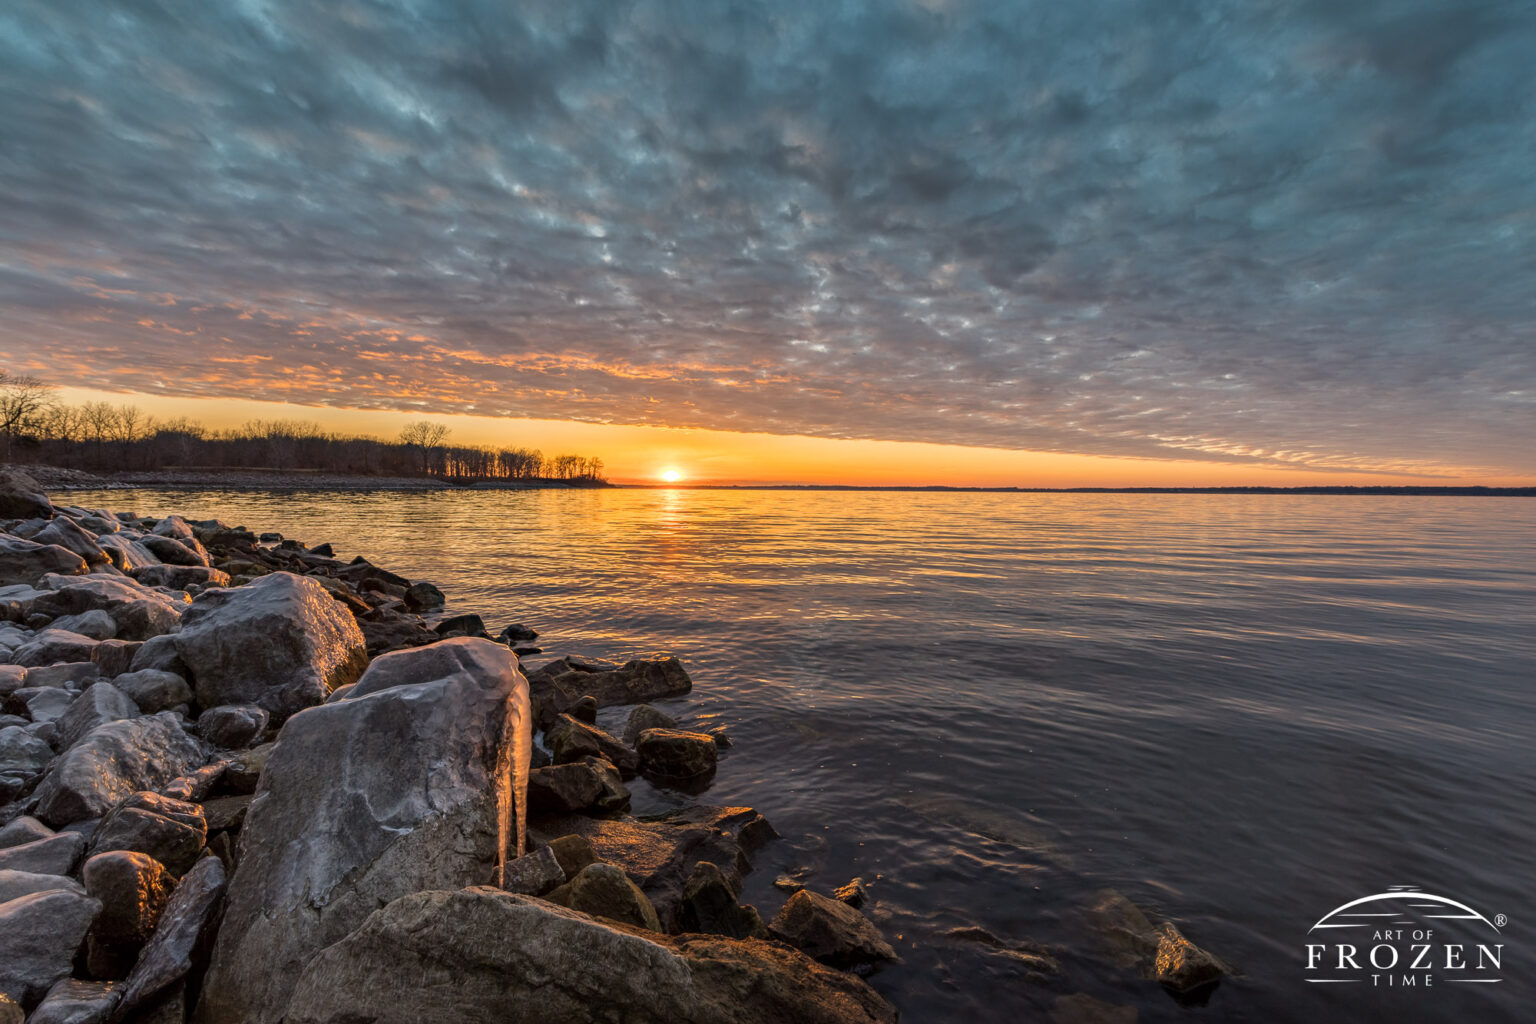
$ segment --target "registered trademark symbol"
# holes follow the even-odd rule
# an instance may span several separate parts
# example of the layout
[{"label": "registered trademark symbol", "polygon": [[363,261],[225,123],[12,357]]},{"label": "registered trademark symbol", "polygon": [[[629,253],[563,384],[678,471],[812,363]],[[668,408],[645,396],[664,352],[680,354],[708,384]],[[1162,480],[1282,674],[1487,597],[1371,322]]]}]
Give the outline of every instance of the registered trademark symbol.
[{"label": "registered trademark symbol", "polygon": [[1502,928],[1507,924],[1507,917],[1501,913],[1495,916],[1495,926]]}]

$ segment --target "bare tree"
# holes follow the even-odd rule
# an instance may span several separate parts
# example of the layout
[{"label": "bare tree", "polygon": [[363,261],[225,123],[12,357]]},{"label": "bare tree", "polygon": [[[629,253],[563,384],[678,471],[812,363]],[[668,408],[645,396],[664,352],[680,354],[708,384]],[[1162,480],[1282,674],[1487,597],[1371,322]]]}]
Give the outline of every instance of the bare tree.
[{"label": "bare tree", "polygon": [[0,370],[0,432],[4,436],[5,457],[9,459],[12,439],[34,425],[36,418],[53,403],[54,387],[32,376],[12,374],[8,371]]},{"label": "bare tree", "polygon": [[421,473],[430,473],[437,454],[437,449],[441,447],[451,432],[450,428],[443,424],[423,420],[409,423],[400,432],[399,439],[401,443],[419,449]]}]

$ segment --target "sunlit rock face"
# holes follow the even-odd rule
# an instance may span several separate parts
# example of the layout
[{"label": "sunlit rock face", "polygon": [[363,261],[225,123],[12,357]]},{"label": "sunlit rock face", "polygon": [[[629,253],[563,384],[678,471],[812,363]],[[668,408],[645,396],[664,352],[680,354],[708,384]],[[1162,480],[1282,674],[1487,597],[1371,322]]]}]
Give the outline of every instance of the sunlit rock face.
[{"label": "sunlit rock face", "polygon": [[182,617],[182,628],[176,639],[177,652],[192,676],[198,702],[204,707],[249,703],[263,708],[279,721],[307,707],[320,704],[334,688],[356,681],[368,663],[363,636],[350,612],[313,580],[278,571],[238,588],[203,592]]},{"label": "sunlit rock face", "polygon": [[494,881],[503,860],[520,852],[524,797],[532,737],[527,684],[508,648],[483,639],[461,638],[379,657],[345,697],[290,717],[267,761],[242,832],[243,854],[235,877],[197,1018],[209,1024],[261,1024],[282,1020],[294,978],[318,951],[348,935],[378,908],[398,897],[428,889],[455,889]]}]

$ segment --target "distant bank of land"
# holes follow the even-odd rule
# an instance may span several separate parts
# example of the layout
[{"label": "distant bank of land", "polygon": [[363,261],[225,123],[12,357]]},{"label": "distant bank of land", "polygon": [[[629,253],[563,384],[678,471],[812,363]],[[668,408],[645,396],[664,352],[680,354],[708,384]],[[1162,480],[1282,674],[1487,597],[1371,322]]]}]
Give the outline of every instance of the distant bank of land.
[{"label": "distant bank of land", "polygon": [[1255,486],[1203,487],[1081,487],[1059,488],[1007,487],[970,487],[939,485],[809,485],[787,484],[762,485],[752,484],[640,484],[615,484],[620,488],[660,489],[731,490],[915,492],[1089,494],[1220,494],[1241,495],[1258,494],[1331,495],[1484,496],[1536,497],[1536,487],[1434,486],[1309,486],[1287,487]]}]

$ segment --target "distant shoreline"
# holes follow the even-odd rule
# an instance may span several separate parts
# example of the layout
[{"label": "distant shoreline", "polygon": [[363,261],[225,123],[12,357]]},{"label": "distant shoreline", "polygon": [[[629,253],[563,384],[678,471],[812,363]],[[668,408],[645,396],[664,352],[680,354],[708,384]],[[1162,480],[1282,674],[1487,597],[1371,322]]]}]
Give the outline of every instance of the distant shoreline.
[{"label": "distant shoreline", "polygon": [[303,471],[255,470],[220,472],[198,471],[146,471],[103,474],[41,466],[21,466],[44,487],[61,491],[149,489],[178,490],[317,491],[321,490],[409,492],[483,490],[587,490],[597,488],[631,490],[775,491],[1047,494],[1171,494],[1477,497],[1536,497],[1536,487],[1350,485],[1182,487],[1081,487],[1059,488],[1031,487],[973,487],[936,485],[736,484],[672,484],[626,483],[570,484],[557,481],[539,482],[488,481],[467,483],[427,477],[378,477]]}]

